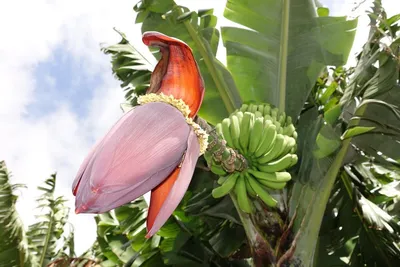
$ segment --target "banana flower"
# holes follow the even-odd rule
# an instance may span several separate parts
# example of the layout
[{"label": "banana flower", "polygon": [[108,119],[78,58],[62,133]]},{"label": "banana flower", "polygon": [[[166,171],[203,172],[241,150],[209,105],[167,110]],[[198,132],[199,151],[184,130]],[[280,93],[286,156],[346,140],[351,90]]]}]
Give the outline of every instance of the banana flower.
[{"label": "banana flower", "polygon": [[73,184],[73,193],[76,197],[76,213],[103,213],[127,203],[141,196],[151,190],[151,197],[147,220],[147,237],[154,235],[162,226],[176,208],[183,197],[190,183],[198,157],[203,153],[207,146],[207,134],[193,121],[202,103],[204,92],[204,87],[200,72],[191,50],[184,42],[156,32],[148,32],[143,34],[143,41],[146,45],[159,47],[162,57],[151,76],[150,86],[145,95],[138,97],[138,105],[124,115],[92,149],[81,165]]}]

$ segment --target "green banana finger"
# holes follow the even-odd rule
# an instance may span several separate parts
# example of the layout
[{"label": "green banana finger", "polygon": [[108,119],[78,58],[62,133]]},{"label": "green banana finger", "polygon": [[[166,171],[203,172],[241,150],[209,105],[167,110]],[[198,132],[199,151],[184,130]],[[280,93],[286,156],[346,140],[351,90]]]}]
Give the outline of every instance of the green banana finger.
[{"label": "green banana finger", "polygon": [[294,138],[286,136],[286,137],[288,140],[288,141],[285,148],[282,153],[279,154],[281,155],[285,155],[291,151],[296,144],[296,140]]},{"label": "green banana finger", "polygon": [[[280,123],[278,121],[274,120],[273,123],[277,128],[277,131],[282,128]],[[283,132],[283,129],[282,130]]]},{"label": "green banana finger", "polygon": [[222,121],[221,126],[223,135],[225,140],[226,140],[227,144],[229,147],[233,147],[233,143],[230,131],[230,127],[231,121],[229,118],[226,118]]},{"label": "green banana finger", "polygon": [[239,175],[239,173],[234,173],[230,175],[229,175],[225,182],[220,186],[216,188],[213,189],[212,194],[214,198],[220,198],[226,195],[235,187],[237,179]]},{"label": "green banana finger", "polygon": [[263,115],[261,116],[264,116],[264,105],[260,104],[262,105],[258,105],[257,110],[259,112]]},{"label": "green banana finger", "polygon": [[287,126],[283,128],[283,134],[284,134],[288,136],[293,136],[291,135],[295,132],[295,128],[293,124],[291,124],[287,125]]},{"label": "green banana finger", "polygon": [[278,115],[279,109],[275,107],[276,108],[272,108],[270,112],[271,117],[275,119],[276,120],[278,119]]},{"label": "green banana finger", "polygon": [[267,153],[262,157],[258,159],[258,163],[263,164],[268,162],[276,158],[276,157],[281,150],[285,140],[284,136],[280,134],[277,134],[276,137],[275,141],[272,147],[272,149],[270,149],[268,153]]},{"label": "green banana finger", "polygon": [[292,179],[290,173],[286,172],[274,172],[270,173],[258,171],[253,169],[247,169],[248,173],[249,173],[255,177],[260,181],[263,180],[273,182],[286,182]]},{"label": "green banana finger", "polygon": [[266,116],[266,115],[270,116],[271,106],[267,104],[265,105],[264,106],[263,115]]},{"label": "green banana finger", "polygon": [[206,160],[208,166],[210,167],[210,166],[212,162],[212,153],[208,151],[206,151],[203,155],[205,160]]},{"label": "green banana finger", "polygon": [[289,116],[287,116],[286,120],[286,124],[287,126],[293,123],[292,120],[293,119]]},{"label": "green banana finger", "polygon": [[230,175],[226,176],[220,176],[217,181],[218,184],[221,185],[227,180]]},{"label": "green banana finger", "polygon": [[276,207],[277,203],[277,202],[257,181],[257,180],[250,176],[248,180],[250,185],[257,194],[265,204],[271,207]]},{"label": "green banana finger", "polygon": [[282,112],[278,117],[277,119],[282,126],[285,124],[286,120],[286,113],[284,112]]},{"label": "green banana finger", "polygon": [[222,131],[222,127],[221,123],[218,123],[215,127],[216,132],[220,135],[225,139]]},{"label": "green banana finger", "polygon": [[254,114],[249,112],[245,112],[240,126],[240,135],[239,142],[242,149],[240,150],[246,155],[248,148],[250,133],[251,129],[253,128],[254,118]]},{"label": "green banana finger", "polygon": [[255,121],[253,127],[251,131],[251,135],[249,139],[248,156],[250,156],[254,154],[261,142],[263,135],[264,124],[264,120],[263,117],[262,117],[255,119]]},{"label": "green banana finger", "polygon": [[261,112],[257,111],[254,113],[254,117],[257,118],[263,118],[263,114]]},{"label": "green banana finger", "polygon": [[254,104],[250,104],[248,110],[246,111],[253,113],[254,114],[257,110],[258,106]]},{"label": "green banana finger", "polygon": [[239,110],[243,112],[244,112],[248,110],[248,105],[247,104],[243,104]]},{"label": "green banana finger", "polygon": [[266,187],[270,189],[276,190],[280,190],[284,188],[286,186],[286,182],[272,182],[265,180],[258,180],[259,184]]},{"label": "green banana finger", "polygon": [[272,124],[274,121],[274,119],[268,114],[266,115],[264,115],[264,120],[267,121],[271,121]]},{"label": "green banana finger", "polygon": [[239,126],[241,124],[243,117],[243,112],[240,111],[236,113],[236,115],[239,121]]},{"label": "green banana finger", "polygon": [[270,121],[266,121],[264,125],[264,128],[262,140],[261,140],[259,145],[255,152],[255,157],[260,157],[267,153],[272,147],[273,145],[276,141],[277,132],[276,131],[276,126],[271,123]]},{"label": "green banana finger", "polygon": [[297,144],[295,144],[291,150],[290,153],[294,154],[297,150]]},{"label": "green banana finger", "polygon": [[245,177],[242,175],[240,175],[239,179],[238,179],[235,187],[235,191],[239,207],[241,210],[247,213],[251,213],[253,209],[252,206],[252,205],[248,197],[247,192],[245,181]]},{"label": "green banana finger", "polygon": [[238,115],[233,115],[230,120],[231,120],[230,128],[230,132],[232,140],[233,146],[234,148],[238,148],[240,147],[239,145],[240,129],[239,120],[237,116]]},{"label": "green banana finger", "polygon": [[257,197],[257,194],[256,193],[250,185],[249,181],[247,180],[250,179],[246,176],[250,175],[249,173],[245,173],[245,181],[247,193],[252,197],[255,198]]},{"label": "green banana finger", "polygon": [[268,164],[264,165],[257,165],[258,169],[264,172],[275,172],[284,170],[296,164],[298,159],[297,155],[295,154],[288,154],[283,157],[273,162],[269,162]]},{"label": "green banana finger", "polygon": [[288,146],[291,145],[291,140],[292,138],[285,135],[283,135],[284,137],[284,141],[280,151],[279,151],[275,157],[275,158],[279,158],[283,155],[287,154],[287,152],[285,153],[283,152],[288,151],[292,148]]},{"label": "green banana finger", "polygon": [[212,164],[211,165],[210,170],[214,173],[220,176],[223,176],[227,174],[225,170],[220,166],[222,165]]}]

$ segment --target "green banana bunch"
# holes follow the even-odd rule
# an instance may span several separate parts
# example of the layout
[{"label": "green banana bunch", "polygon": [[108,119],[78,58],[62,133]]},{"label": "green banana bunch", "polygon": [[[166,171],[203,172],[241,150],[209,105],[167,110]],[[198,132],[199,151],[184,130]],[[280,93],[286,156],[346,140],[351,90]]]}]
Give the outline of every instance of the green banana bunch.
[{"label": "green banana bunch", "polygon": [[215,188],[212,193],[215,198],[222,197],[230,193],[235,194],[239,208],[245,212],[249,213],[253,211],[252,199],[257,198],[261,199],[265,204],[272,207],[276,207],[277,201],[269,194],[273,190],[282,190],[291,179],[291,175],[286,170],[295,165],[298,159],[295,153],[297,149],[296,141],[297,137],[297,133],[291,118],[277,108],[267,104],[255,105],[257,104],[243,104],[241,108],[232,113],[229,118],[225,118],[221,123],[217,124],[215,128],[217,133],[225,140],[228,147],[240,152],[243,157],[247,160],[248,166],[243,170],[230,172],[225,169],[223,165],[224,159],[228,157],[223,152],[219,153],[220,157],[218,160],[214,160],[215,151],[206,152],[204,156],[209,164],[211,171],[221,176],[218,180],[219,187]]},{"label": "green banana bunch", "polygon": [[[229,118],[224,119],[222,122],[216,125],[216,130],[226,141],[228,146],[241,152],[244,157],[255,165],[261,166],[277,160],[289,153],[294,154],[297,148],[296,145],[297,133],[290,117],[276,108],[268,104],[257,105],[253,104],[243,104],[241,108],[232,113]],[[289,168],[295,164],[297,160],[292,159],[291,163],[284,168]]]},{"label": "green banana bunch", "polygon": [[288,172],[266,173],[250,169],[249,169],[240,173],[236,172],[218,179],[218,183],[220,186],[215,188],[212,192],[213,197],[220,198],[225,196],[233,191],[235,193],[239,207],[243,211],[249,213],[253,210],[251,198],[255,198],[259,197],[265,204],[272,207],[276,207],[277,202],[270,194],[271,189],[277,190],[285,188],[286,183],[292,178]]}]

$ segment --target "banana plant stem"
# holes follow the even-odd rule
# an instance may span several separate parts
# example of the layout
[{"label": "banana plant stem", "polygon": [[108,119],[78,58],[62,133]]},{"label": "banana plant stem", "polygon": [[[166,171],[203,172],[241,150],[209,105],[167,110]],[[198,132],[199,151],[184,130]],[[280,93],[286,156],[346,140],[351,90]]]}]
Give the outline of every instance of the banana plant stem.
[{"label": "banana plant stem", "polygon": [[236,200],[236,196],[232,193],[229,194],[236,209],[240,218],[246,234],[249,244],[253,258],[253,265],[256,267],[276,267],[276,260],[273,249],[268,242],[259,231],[251,219],[250,215],[242,211],[239,206]]}]

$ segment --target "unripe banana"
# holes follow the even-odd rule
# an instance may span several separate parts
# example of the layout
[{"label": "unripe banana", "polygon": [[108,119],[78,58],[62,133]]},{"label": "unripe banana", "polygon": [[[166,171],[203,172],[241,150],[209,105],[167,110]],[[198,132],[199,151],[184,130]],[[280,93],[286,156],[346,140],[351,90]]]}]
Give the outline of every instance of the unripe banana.
[{"label": "unripe banana", "polygon": [[235,190],[239,207],[241,210],[247,213],[251,213],[253,209],[247,194],[247,191],[245,181],[245,177],[242,175],[241,174],[236,183]]},{"label": "unripe banana", "polygon": [[278,117],[277,119],[282,126],[284,126],[286,121],[286,116],[285,112],[282,112]]},{"label": "unripe banana", "polygon": [[276,126],[271,123],[270,121],[266,121],[264,124],[264,128],[263,135],[262,139],[258,147],[255,152],[255,157],[260,157],[267,153],[272,147],[276,139],[277,134],[276,130]]},{"label": "unripe banana", "polygon": [[245,154],[247,153],[249,141],[250,133],[251,129],[253,128],[254,114],[249,112],[245,112],[243,116],[243,119],[240,126],[240,136],[239,141],[241,149],[242,147],[241,151]]},{"label": "unripe banana", "polygon": [[250,176],[248,180],[250,185],[257,194],[262,200],[265,204],[271,207],[276,207],[277,203],[277,202],[261,185],[257,182],[258,181]]},{"label": "unripe banana", "polygon": [[294,154],[297,150],[297,144],[295,144],[291,150],[290,153]]},{"label": "unripe banana", "polygon": [[260,118],[255,119],[254,125],[251,131],[249,142],[248,156],[250,156],[254,154],[261,142],[263,136],[264,124],[264,120],[261,116]]},{"label": "unripe banana", "polygon": [[231,136],[234,149],[235,148],[239,148],[240,146],[239,142],[240,132],[240,127],[239,120],[237,116],[238,115],[233,115],[230,120],[231,120],[230,129]]},{"label": "unripe banana", "polygon": [[258,180],[261,186],[264,186],[268,188],[268,189],[279,190],[283,189],[286,185],[286,182],[272,182],[265,180]]},{"label": "unripe banana", "polygon": [[249,181],[247,180],[250,178],[246,177],[250,175],[247,171],[245,174],[245,181],[247,193],[252,197],[255,198],[257,197],[257,194],[256,193],[250,185]]},{"label": "unripe banana", "polygon": [[218,198],[222,197],[226,195],[235,187],[238,176],[239,178],[239,173],[235,172],[228,176],[228,177],[224,183],[220,186],[216,188],[213,189],[212,194],[214,198]]},{"label": "unripe banana", "polygon": [[269,115],[270,117],[270,114],[271,106],[267,104],[265,105],[264,106],[263,114],[264,116]]},{"label": "unripe banana", "polygon": [[275,107],[276,108],[272,108],[270,112],[271,117],[275,119],[276,120],[278,119],[278,115],[279,109]]},{"label": "unripe banana", "polygon": [[222,126],[220,123],[216,125],[215,128],[216,132],[220,135],[226,140],[226,138],[225,138],[223,133],[222,130]]},{"label": "unripe banana", "polygon": [[239,110],[243,112],[247,111],[248,107],[248,105],[247,104],[243,104]]},{"label": "unripe banana", "polygon": [[283,152],[287,151],[285,150],[290,150],[291,148],[291,147],[289,148],[290,143],[291,145],[291,140],[292,138],[285,135],[283,135],[284,137],[284,141],[280,151],[279,151],[275,157],[275,158],[279,158],[283,155],[288,154]]},{"label": "unripe banana", "polygon": [[278,132],[280,128],[281,130],[281,125],[278,121],[274,120],[273,122],[277,129]]},{"label": "unripe banana", "polygon": [[287,140],[286,146],[283,151],[278,155],[280,156],[285,155],[291,151],[296,144],[296,140],[293,138],[285,135],[285,137]]},{"label": "unripe banana", "polygon": [[264,119],[267,121],[271,121],[272,124],[274,121],[274,120],[269,114],[265,114],[267,115],[264,115]]},{"label": "unripe banana", "polygon": [[252,108],[253,110],[254,105],[255,104],[251,103],[249,104],[248,105],[247,110],[243,111],[243,113],[246,112],[251,112]]},{"label": "unripe banana", "polygon": [[279,159],[275,161],[269,163],[265,165],[259,165],[257,166],[260,171],[267,172],[275,172],[284,170],[296,164],[298,159],[297,155],[295,154],[286,154],[286,155]]},{"label": "unripe banana", "polygon": [[226,140],[227,144],[229,147],[233,147],[233,141],[231,136],[230,129],[231,120],[228,118],[226,118],[222,121],[221,126],[223,135],[225,140]]},{"label": "unripe banana", "polygon": [[276,158],[278,154],[281,150],[284,145],[284,143],[285,139],[283,135],[279,134],[277,134],[275,140],[275,141],[273,144],[272,149],[271,149],[263,156],[258,159],[258,163],[263,164],[267,163],[272,160]]},{"label": "unripe banana", "polygon": [[253,113],[254,114],[257,110],[258,106],[254,104],[250,104],[248,110],[246,111]]},{"label": "unripe banana", "polygon": [[259,117],[263,118],[263,114],[261,112],[257,111],[254,113],[255,118],[259,118]]},{"label": "unripe banana", "polygon": [[292,118],[289,116],[287,116],[286,121],[286,125],[288,125],[292,124]]},{"label": "unripe banana", "polygon": [[288,136],[292,136],[295,131],[295,128],[293,124],[288,124],[290,125],[285,126],[283,130],[283,134],[287,135]]},{"label": "unripe banana", "polygon": [[243,113],[244,112],[240,111],[235,114],[239,120],[239,126],[241,124],[243,117]]},{"label": "unripe banana", "polygon": [[218,184],[221,185],[227,180],[230,175],[226,176],[220,176],[217,181]]},{"label": "unripe banana", "polygon": [[[290,173],[283,171],[297,163],[297,157],[294,153],[297,148],[296,142],[297,134],[291,118],[277,108],[267,104],[258,105],[251,103],[249,104],[244,104],[240,109],[233,112],[228,118],[224,119],[221,123],[216,125],[216,132],[225,139],[226,145],[233,149],[225,149],[221,144],[210,146],[204,156],[210,169],[215,173],[221,176],[217,181],[221,186],[213,189],[213,196],[217,197],[221,197],[227,194],[234,188],[238,201],[239,208],[249,213],[253,208],[252,204],[249,200],[249,196],[254,197],[259,196],[267,205],[276,206],[276,201],[269,194],[269,189],[282,189],[291,178]],[[239,174],[235,171],[237,167],[231,168],[231,162],[234,150],[240,151],[239,156],[246,158],[249,167],[244,171],[242,165],[238,165],[238,170],[243,171]],[[234,164],[238,164],[242,161],[238,160]],[[236,176],[231,176],[233,172]]]},{"label": "unripe banana", "polygon": [[249,169],[246,171],[255,177],[260,181],[263,180],[273,182],[287,182],[291,180],[291,176],[290,173],[286,172],[277,172],[269,173],[258,171],[253,169]]},{"label": "unripe banana", "polygon": [[262,114],[263,117],[264,115],[264,105],[258,105],[257,110],[258,111]]},{"label": "unripe banana", "polygon": [[214,173],[220,176],[222,176],[227,175],[226,171],[223,169],[221,165],[214,164],[212,163],[210,167],[210,170]]},{"label": "unripe banana", "polygon": [[204,158],[206,161],[208,166],[210,167],[212,163],[212,155],[210,151],[206,150],[206,151],[203,156],[204,156]]}]

